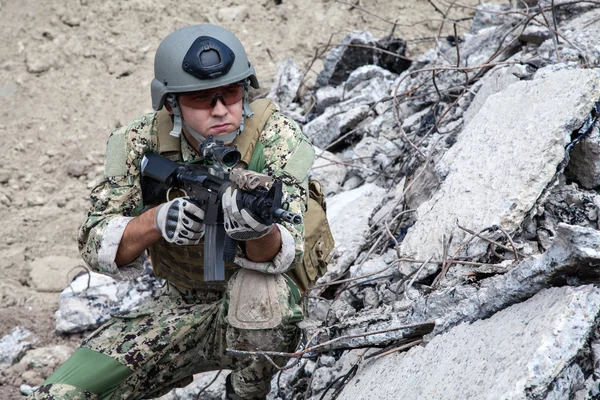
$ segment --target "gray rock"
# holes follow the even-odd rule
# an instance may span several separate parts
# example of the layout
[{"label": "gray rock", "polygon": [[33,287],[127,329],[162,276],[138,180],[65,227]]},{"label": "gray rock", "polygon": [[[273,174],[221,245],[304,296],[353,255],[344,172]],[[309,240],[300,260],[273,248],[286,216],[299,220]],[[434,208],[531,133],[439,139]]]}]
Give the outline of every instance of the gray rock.
[{"label": "gray rock", "polygon": [[371,64],[376,64],[377,58],[374,50],[360,47],[352,47],[348,45],[357,44],[371,46],[375,46],[375,42],[372,36],[369,32],[352,32],[342,39],[341,45],[335,47],[329,51],[324,61],[323,69],[317,77],[315,88],[330,85],[339,85],[347,79],[351,72],[362,65]]},{"label": "gray rock", "polygon": [[9,181],[12,175],[10,171],[6,169],[0,169],[0,184],[7,184]]},{"label": "gray rock", "polygon": [[508,19],[505,12],[512,8],[511,4],[494,4],[484,3],[478,5],[476,11],[471,28],[471,33],[477,33],[484,29],[505,24]]},{"label": "gray rock", "polygon": [[493,70],[484,77],[476,95],[465,112],[463,117],[465,127],[474,118],[490,96],[494,94],[499,93],[506,89],[510,85],[519,81],[520,79],[513,74],[515,68],[511,66],[507,67],[500,67]]},{"label": "gray rock", "polygon": [[339,115],[339,120],[338,124],[340,133],[344,133],[356,128],[361,121],[367,117],[370,107],[367,105],[362,105],[351,109],[346,112]]},{"label": "gray rock", "polygon": [[[448,235],[454,231],[453,252],[464,237],[464,233],[456,229],[456,221],[476,231],[496,224],[511,232],[517,228],[555,174],[557,165],[564,159],[566,145],[570,140],[571,133],[582,125],[600,95],[600,80],[596,70],[574,70],[548,74],[548,78],[514,83],[498,95],[489,97],[475,118],[464,129],[457,142],[441,159],[449,166],[450,172],[432,199],[419,207],[417,223],[410,228],[401,248],[403,254],[410,254],[417,259],[441,256],[443,235]],[[466,252],[470,255],[480,250],[475,246]]]},{"label": "gray rock", "polygon": [[331,325],[338,321],[342,321],[348,319],[356,314],[356,310],[347,302],[343,300],[339,299],[333,302],[330,309],[328,313],[327,320],[328,324]]},{"label": "gray rock", "polygon": [[378,307],[380,303],[379,295],[375,289],[371,287],[366,287],[360,292],[362,292],[363,300],[363,305],[364,309],[373,309]]},{"label": "gray rock", "polygon": [[17,378],[19,382],[33,387],[41,385],[44,381],[55,369],[66,361],[73,353],[74,349],[65,345],[54,345],[30,350],[15,364],[5,370],[3,375],[9,377]]},{"label": "gray rock", "polygon": [[[530,257],[521,261],[507,272],[483,280],[475,285],[464,285],[435,291],[425,298],[417,300],[411,308],[409,319],[404,323],[410,323],[436,320],[435,333],[443,332],[462,323],[469,322],[488,317],[510,305],[528,298],[558,282],[564,282],[573,285],[580,285],[595,281],[600,272],[595,266],[595,260],[600,258],[600,233],[594,229],[559,223],[553,243],[544,254]],[[580,268],[573,269],[575,265],[583,266]]]},{"label": "gray rock", "polygon": [[[389,79],[391,75],[386,76],[382,73],[380,74],[374,73],[375,69],[371,68],[364,71],[359,69],[360,72],[354,81],[351,91],[347,87],[344,96],[345,101],[341,103],[337,106],[343,109],[354,106],[358,104],[366,104],[371,105],[385,98],[389,95],[390,87],[394,79]],[[363,80],[361,76],[366,77],[370,72],[375,74],[369,79]],[[376,68],[380,67],[372,66]]]},{"label": "gray rock", "polygon": [[344,191],[348,191],[351,190],[356,189],[364,183],[364,179],[357,175],[354,175],[347,178],[342,187]]},{"label": "gray rock", "polygon": [[394,142],[385,137],[381,136],[377,138],[368,137],[363,138],[354,148],[354,152],[352,156],[353,164],[359,167],[352,169],[354,173],[360,176],[368,182],[372,181],[379,176],[381,172],[391,165],[393,161],[401,155],[403,149]]},{"label": "gray rock", "polygon": [[24,384],[20,385],[19,389],[22,394],[28,396],[36,390],[39,388],[37,387],[31,386],[29,385]]},{"label": "gray rock", "polygon": [[308,296],[308,315],[311,319],[321,321],[325,320],[329,312],[331,304],[331,300],[320,298],[315,298]]},{"label": "gray rock", "polygon": [[316,118],[304,125],[303,130],[306,135],[310,138],[315,146],[321,148],[325,148],[340,135],[340,131],[339,124],[340,116],[331,110],[329,109]]},{"label": "gray rock", "polygon": [[322,366],[328,367],[332,367],[334,366],[336,361],[334,357],[325,355],[324,355],[319,358],[319,364]]},{"label": "gray rock", "polygon": [[552,38],[552,32],[548,28],[541,26],[529,24],[521,34],[520,34],[518,39],[521,41],[531,43],[535,45],[540,45],[547,40]]},{"label": "gray rock", "polygon": [[405,193],[405,201],[408,209],[416,210],[420,205],[427,201],[429,201],[441,183],[441,182],[435,172],[435,165],[432,159],[431,161],[420,166],[407,180],[404,187]]},{"label": "gray rock", "polygon": [[[364,262],[355,264],[350,267],[350,278],[357,278],[362,276],[371,275],[368,277],[359,279],[354,283],[358,283],[375,278],[389,277],[393,274],[394,270],[393,268],[385,269],[389,266],[384,259],[384,257],[375,257]],[[384,272],[376,273],[379,271],[383,271]]]},{"label": "gray rock", "polygon": [[[194,375],[194,381],[186,387],[173,389],[172,391],[167,394],[156,399],[157,400],[195,400],[199,398],[208,400],[221,400],[224,392],[225,392],[225,382],[227,375],[232,371],[228,370],[207,372]],[[202,389],[204,389],[199,397],[198,394]]]},{"label": "gray rock", "polygon": [[9,332],[9,334],[0,339],[0,372],[17,362],[34,344],[35,340],[31,331],[20,327],[16,327]]},{"label": "gray rock", "polygon": [[355,128],[357,124],[365,118],[370,107],[363,105],[359,106],[342,111],[342,108],[335,109],[329,108],[322,114],[304,126],[304,132],[312,141],[314,145],[320,148],[325,148],[342,134]]},{"label": "gray rock", "polygon": [[269,99],[278,105],[281,110],[285,110],[294,101],[302,79],[302,74],[298,67],[292,58],[287,58],[282,64],[277,67],[277,74],[275,80],[267,97]]},{"label": "gray rock", "polygon": [[59,308],[56,312],[56,332],[65,333],[82,332],[88,330],[95,329],[110,318],[110,313],[131,311],[136,309],[162,285],[160,281],[148,275],[143,275],[133,280],[117,282],[110,277],[92,272],[81,275],[71,282],[70,286],[61,292],[59,300]]},{"label": "gray rock", "polygon": [[366,184],[356,189],[338,194],[328,199],[327,215],[336,245],[336,252],[339,256],[328,266],[328,270],[333,273],[346,270],[356,258],[365,242],[369,229],[368,221],[372,212],[384,195],[385,190],[373,184]]},{"label": "gray rock", "polygon": [[565,172],[568,177],[577,181],[586,189],[593,189],[600,186],[600,132],[597,126],[595,126],[589,136],[583,139],[573,147],[571,154],[569,163]]},{"label": "gray rock", "polygon": [[339,192],[347,174],[347,168],[339,157],[332,153],[316,148],[316,159],[310,172],[311,178],[319,180],[326,196],[331,196]]},{"label": "gray rock", "polygon": [[351,73],[348,78],[345,82],[343,86],[345,91],[351,91],[358,85],[362,82],[369,81],[375,78],[379,78],[389,82],[390,84],[396,79],[396,75],[376,65],[365,65],[358,68]]},{"label": "gray rock", "polygon": [[386,220],[390,221],[395,217],[397,212],[401,212],[398,210],[403,207],[402,202],[404,198],[405,178],[403,178],[396,186],[383,197],[380,206],[374,214],[369,223],[374,227],[382,227],[385,225],[384,221]]},{"label": "gray rock", "polygon": [[[509,23],[495,28],[483,30],[478,35],[473,35],[465,34],[465,39],[464,43],[460,44],[461,65],[468,66],[485,64],[497,51],[497,47],[501,40],[506,37],[505,41],[506,45],[506,50],[498,54],[493,62],[498,62],[503,61],[509,58],[518,51],[521,45],[518,41],[511,42],[515,35],[513,28]],[[451,51],[446,54],[453,64],[457,61],[456,51]]]},{"label": "gray rock", "polygon": [[417,347],[403,355],[395,354],[375,360],[364,368],[359,379],[353,381],[341,394],[340,399],[371,399],[394,398],[399,392],[406,398],[449,399],[483,398],[487,399],[506,398],[545,398],[550,394],[567,393],[566,399],[575,392],[573,386],[566,388],[553,387],[557,379],[578,381],[576,367],[589,361],[578,359],[589,353],[589,338],[594,328],[600,304],[600,290],[590,285],[576,288],[564,287],[545,290],[526,302],[515,305],[494,315],[489,319],[461,325],[442,335],[436,337],[424,347]]},{"label": "gray rock", "polygon": [[318,393],[322,391],[332,382],[334,378],[334,374],[332,368],[326,367],[321,367],[316,370],[313,375],[312,383],[311,387],[313,393]]},{"label": "gray rock", "polygon": [[332,86],[325,86],[318,89],[314,94],[316,103],[315,108],[318,115],[324,112],[326,108],[330,106],[340,102],[344,94],[344,85],[334,87]]}]

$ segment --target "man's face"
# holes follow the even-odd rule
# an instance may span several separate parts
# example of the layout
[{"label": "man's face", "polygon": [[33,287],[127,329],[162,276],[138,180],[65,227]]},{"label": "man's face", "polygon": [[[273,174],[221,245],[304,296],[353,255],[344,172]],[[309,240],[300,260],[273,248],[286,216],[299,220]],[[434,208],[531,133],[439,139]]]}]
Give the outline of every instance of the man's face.
[{"label": "man's face", "polygon": [[[244,88],[236,84],[233,84],[217,88],[205,90],[193,93],[179,95],[179,105],[184,119],[192,128],[205,137],[211,136],[216,137],[233,132],[240,127],[242,119],[243,100],[243,94]],[[185,130],[184,126],[184,132],[189,141],[191,138]]]}]

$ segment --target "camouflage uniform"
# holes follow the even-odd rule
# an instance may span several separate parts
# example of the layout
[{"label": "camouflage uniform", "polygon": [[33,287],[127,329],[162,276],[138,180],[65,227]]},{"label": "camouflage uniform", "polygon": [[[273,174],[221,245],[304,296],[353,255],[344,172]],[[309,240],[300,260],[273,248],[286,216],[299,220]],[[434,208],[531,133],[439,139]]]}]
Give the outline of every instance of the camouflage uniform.
[{"label": "camouflage uniform", "polygon": [[[39,399],[132,399],[157,397],[176,387],[183,387],[192,381],[193,374],[222,368],[233,369],[232,382],[235,392],[244,398],[264,398],[270,389],[270,380],[276,369],[262,356],[231,357],[224,349],[293,351],[297,341],[298,330],[295,325],[302,317],[298,291],[292,280],[283,275],[286,283],[278,296],[283,306],[283,319],[280,325],[271,329],[238,329],[228,323],[227,314],[233,279],[229,281],[224,292],[168,284],[154,300],[134,311],[117,315],[86,339],[75,355],[103,357],[76,367],[86,369],[105,362],[117,378],[102,378],[103,374],[95,371],[93,382],[83,379],[85,386],[74,384],[69,375],[74,368],[64,364],[30,397]],[[128,126],[116,130],[109,139],[105,179],[91,191],[92,206],[78,236],[80,251],[84,259],[94,270],[119,278],[134,276],[140,269],[139,260],[118,269],[114,261],[123,231],[132,218],[141,214],[148,206],[143,204],[139,168],[143,153],[157,150],[157,132],[156,113],[143,115]],[[296,123],[277,112],[267,120],[255,152],[264,167],[262,172],[284,180],[284,200],[288,201],[290,211],[302,214],[306,208],[306,179],[312,160],[288,162],[307,140]],[[282,238],[287,235],[295,251],[295,258],[291,265],[283,266],[275,262],[256,263],[240,257],[237,264],[269,274],[282,274],[302,261],[304,246],[304,226],[281,223]],[[197,161],[200,157],[182,135],[180,161],[187,163]],[[111,162],[111,158],[126,159],[125,165]],[[282,365],[285,360],[274,360]]]}]

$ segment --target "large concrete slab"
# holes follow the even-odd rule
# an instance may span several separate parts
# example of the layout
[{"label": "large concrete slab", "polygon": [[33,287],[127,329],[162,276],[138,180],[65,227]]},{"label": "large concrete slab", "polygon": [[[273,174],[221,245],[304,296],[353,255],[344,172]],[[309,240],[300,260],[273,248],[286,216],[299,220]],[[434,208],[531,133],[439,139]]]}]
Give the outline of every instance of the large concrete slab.
[{"label": "large concrete slab", "polygon": [[336,245],[335,252],[336,256],[328,266],[328,273],[336,275],[342,273],[353,263],[366,241],[369,230],[369,219],[374,209],[381,204],[381,199],[385,197],[385,189],[379,187],[374,184],[365,184],[355,189],[340,193],[327,199],[327,216]]},{"label": "large concrete slab", "polygon": [[[430,201],[422,204],[418,209],[418,221],[409,231],[401,247],[403,253],[421,259],[441,257],[443,235],[448,236],[454,230],[452,254],[466,234],[456,227],[457,223],[475,230],[498,224],[510,232],[515,230],[554,176],[558,165],[564,159],[566,146],[570,140],[571,133],[580,127],[600,97],[600,82],[598,70],[571,70],[546,74],[544,78],[514,83],[500,93],[489,96],[484,105],[459,136],[457,143],[443,156],[442,161],[448,165],[450,173]],[[402,266],[406,271],[419,266],[414,264]]]},{"label": "large concrete slab", "polygon": [[[415,348],[404,354],[394,354],[380,358],[366,365],[346,387],[339,398],[343,400],[396,399],[530,399],[546,398],[556,390],[553,384],[557,379],[562,380],[561,393],[573,394],[580,382],[568,383],[572,376],[584,377],[586,365],[590,360],[588,339],[593,332],[600,304],[600,290],[592,285],[574,288],[568,287],[546,289],[527,301],[508,308],[485,320],[480,320],[472,324],[462,324],[444,334],[435,337],[424,347]],[[573,374],[579,368],[579,373]]]}]

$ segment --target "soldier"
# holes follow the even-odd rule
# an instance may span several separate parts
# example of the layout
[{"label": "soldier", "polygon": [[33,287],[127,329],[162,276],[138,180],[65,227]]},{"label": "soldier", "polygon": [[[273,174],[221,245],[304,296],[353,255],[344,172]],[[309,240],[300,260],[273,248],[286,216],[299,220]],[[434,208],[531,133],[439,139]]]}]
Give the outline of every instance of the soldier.
[{"label": "soldier", "polygon": [[[222,204],[227,235],[241,242],[235,264],[226,264],[226,282],[203,282],[203,210],[186,197],[146,199],[140,173],[140,164],[144,153],[155,152],[181,163],[202,162],[197,147],[209,136],[228,145],[252,133],[245,128],[261,117],[257,138],[244,164],[248,169],[282,179],[284,183],[284,200],[289,203],[289,211],[302,215],[306,209],[308,172],[314,159],[314,151],[298,125],[269,106],[258,111],[248,100],[248,86],[259,88],[255,72],[240,41],[230,31],[218,26],[204,24],[182,28],[168,35],[161,43],[155,55],[155,75],[151,87],[153,111],[112,132],[108,141],[104,180],[91,191],[91,210],[80,230],[78,240],[81,255],[93,270],[121,279],[139,276],[144,252],[148,248],[155,274],[167,281],[159,295],[136,310],[117,314],[84,341],[69,360],[57,369],[31,397],[38,399],[136,399],[159,397],[174,388],[189,385],[196,373],[221,369],[232,369],[226,380],[226,399],[260,399],[266,397],[276,368],[262,356],[233,356],[225,349],[293,351],[299,338],[296,323],[302,319],[298,288],[286,274],[301,262],[304,249],[304,226],[285,223],[265,225],[238,203],[238,190],[232,187],[222,195]],[[242,319],[232,305],[254,311]],[[275,305],[265,311],[265,305]]]}]

